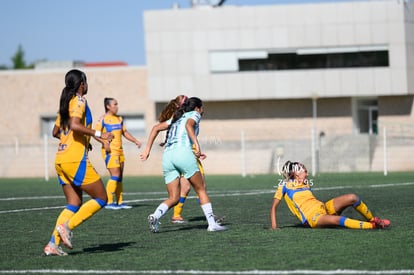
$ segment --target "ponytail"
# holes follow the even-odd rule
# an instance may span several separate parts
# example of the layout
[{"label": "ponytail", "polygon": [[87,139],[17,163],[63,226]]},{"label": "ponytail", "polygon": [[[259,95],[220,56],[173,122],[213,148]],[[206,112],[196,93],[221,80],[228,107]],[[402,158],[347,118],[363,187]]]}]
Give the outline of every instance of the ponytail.
[{"label": "ponytail", "polygon": [[86,75],[81,71],[75,69],[68,72],[65,76],[65,86],[61,93],[59,107],[59,113],[61,121],[60,124],[61,129],[65,130],[69,129],[69,103],[71,99],[75,96],[82,82],[86,84]]},{"label": "ponytail", "polygon": [[170,102],[165,106],[163,110],[160,114],[158,118],[158,121],[161,122],[167,121],[169,119],[173,116],[177,109],[181,107],[187,100],[187,96],[183,95],[179,95],[174,99],[170,100]]},{"label": "ponytail", "polygon": [[109,111],[107,110],[109,110],[107,106],[110,105],[111,101],[115,99],[114,98],[110,98],[106,97],[104,99],[104,103],[105,113]]}]

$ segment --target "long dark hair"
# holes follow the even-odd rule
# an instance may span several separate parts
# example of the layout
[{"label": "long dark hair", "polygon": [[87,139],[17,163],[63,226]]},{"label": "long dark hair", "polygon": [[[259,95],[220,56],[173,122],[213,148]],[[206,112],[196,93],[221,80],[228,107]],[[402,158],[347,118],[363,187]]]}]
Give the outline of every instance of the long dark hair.
[{"label": "long dark hair", "polygon": [[65,86],[62,91],[60,99],[59,112],[61,129],[69,129],[69,103],[71,99],[75,96],[79,88],[82,83],[87,84],[86,74],[81,71],[76,69],[74,69],[70,71],[65,75]]},{"label": "long dark hair", "polygon": [[189,112],[195,110],[195,108],[199,108],[203,107],[202,100],[196,97],[191,97],[186,100],[175,112],[171,123],[168,129],[164,142],[159,145],[163,147],[168,139],[170,129],[172,124],[173,124],[179,119],[183,116],[184,113]]},{"label": "long dark hair", "polygon": [[203,104],[201,99],[197,97],[192,97],[188,99],[175,111],[171,124],[175,123],[177,120],[181,118],[184,113],[189,112],[195,110],[196,107],[201,108]]}]

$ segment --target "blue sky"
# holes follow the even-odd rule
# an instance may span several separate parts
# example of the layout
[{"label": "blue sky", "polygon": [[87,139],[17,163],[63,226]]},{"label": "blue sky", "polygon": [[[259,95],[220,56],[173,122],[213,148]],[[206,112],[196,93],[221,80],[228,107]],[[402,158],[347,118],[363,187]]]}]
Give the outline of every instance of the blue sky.
[{"label": "blue sky", "polygon": [[[131,65],[145,65],[145,49],[143,27],[143,12],[147,10],[170,9],[174,3],[178,3],[181,8],[189,8],[191,0],[72,0],[68,1],[54,0],[1,0],[0,19],[0,65],[12,66],[11,58],[16,52],[19,45],[23,47],[26,62],[30,63],[44,59],[51,61],[59,61],[76,60],[88,62],[123,61]],[[303,2],[322,2],[314,0],[227,0],[224,5],[262,5]]]}]

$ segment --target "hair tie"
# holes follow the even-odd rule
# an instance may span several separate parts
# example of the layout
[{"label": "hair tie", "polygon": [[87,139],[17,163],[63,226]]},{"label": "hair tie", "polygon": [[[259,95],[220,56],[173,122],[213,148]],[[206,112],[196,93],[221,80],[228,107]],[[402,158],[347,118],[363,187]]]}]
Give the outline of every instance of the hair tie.
[{"label": "hair tie", "polygon": [[180,103],[179,107],[180,107],[184,104],[187,99],[187,96],[184,95]]}]

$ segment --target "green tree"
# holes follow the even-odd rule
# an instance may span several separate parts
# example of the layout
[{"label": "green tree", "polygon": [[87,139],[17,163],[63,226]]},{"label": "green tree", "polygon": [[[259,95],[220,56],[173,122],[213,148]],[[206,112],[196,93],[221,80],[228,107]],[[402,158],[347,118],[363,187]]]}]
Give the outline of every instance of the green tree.
[{"label": "green tree", "polygon": [[26,63],[24,59],[24,53],[23,49],[21,45],[19,45],[17,51],[13,57],[11,58],[13,63],[13,68],[16,69],[22,69],[27,68]]}]

